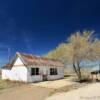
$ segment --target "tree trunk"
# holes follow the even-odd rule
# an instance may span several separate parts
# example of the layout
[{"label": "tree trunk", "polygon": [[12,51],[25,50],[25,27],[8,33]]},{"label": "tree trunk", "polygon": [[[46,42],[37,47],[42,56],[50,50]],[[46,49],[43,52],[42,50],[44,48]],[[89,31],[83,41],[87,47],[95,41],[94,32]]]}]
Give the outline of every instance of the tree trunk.
[{"label": "tree trunk", "polygon": [[78,77],[77,67],[76,69],[75,63],[73,63],[73,67],[76,74]]},{"label": "tree trunk", "polygon": [[79,80],[83,79],[82,78],[80,67],[79,62],[77,62],[78,71],[79,75]]},{"label": "tree trunk", "polygon": [[80,67],[78,62],[77,61],[77,67],[74,62],[73,64],[73,67],[75,72],[77,76],[79,81],[82,79]]}]

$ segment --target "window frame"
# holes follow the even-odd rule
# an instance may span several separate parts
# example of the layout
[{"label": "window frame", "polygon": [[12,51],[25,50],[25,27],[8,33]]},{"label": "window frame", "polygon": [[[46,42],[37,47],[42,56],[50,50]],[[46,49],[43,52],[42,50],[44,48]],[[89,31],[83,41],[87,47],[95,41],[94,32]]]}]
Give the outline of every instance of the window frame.
[{"label": "window frame", "polygon": [[39,68],[31,68],[31,76],[38,75],[39,75]]},{"label": "window frame", "polygon": [[50,75],[58,75],[58,71],[57,68],[50,68]]}]

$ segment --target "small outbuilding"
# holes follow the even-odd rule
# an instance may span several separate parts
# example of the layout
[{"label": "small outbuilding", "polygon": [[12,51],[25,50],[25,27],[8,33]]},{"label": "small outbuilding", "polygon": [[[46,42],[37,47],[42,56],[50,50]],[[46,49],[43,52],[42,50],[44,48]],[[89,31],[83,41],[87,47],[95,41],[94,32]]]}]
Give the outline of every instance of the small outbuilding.
[{"label": "small outbuilding", "polygon": [[[99,65],[92,68],[91,72],[92,80],[94,80],[94,77],[96,80],[99,80],[99,77],[100,77],[99,74],[100,74],[100,68]],[[94,76],[95,76],[95,77]]]},{"label": "small outbuilding", "polygon": [[49,59],[44,57],[36,56],[34,56],[30,54],[21,53],[17,52],[14,58],[11,62],[11,63],[5,65],[2,69],[2,79],[3,79],[7,80],[6,79],[14,81],[19,81],[28,82],[26,83],[31,82],[43,81],[48,80],[54,80],[64,78],[64,65],[61,61],[53,59]]}]

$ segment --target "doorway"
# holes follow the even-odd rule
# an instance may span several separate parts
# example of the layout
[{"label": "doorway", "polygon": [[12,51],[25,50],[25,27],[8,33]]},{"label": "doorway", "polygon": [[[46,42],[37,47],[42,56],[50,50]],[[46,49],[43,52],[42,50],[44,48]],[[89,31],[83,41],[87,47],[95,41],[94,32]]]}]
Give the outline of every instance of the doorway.
[{"label": "doorway", "polygon": [[47,75],[43,75],[43,81],[47,81]]}]

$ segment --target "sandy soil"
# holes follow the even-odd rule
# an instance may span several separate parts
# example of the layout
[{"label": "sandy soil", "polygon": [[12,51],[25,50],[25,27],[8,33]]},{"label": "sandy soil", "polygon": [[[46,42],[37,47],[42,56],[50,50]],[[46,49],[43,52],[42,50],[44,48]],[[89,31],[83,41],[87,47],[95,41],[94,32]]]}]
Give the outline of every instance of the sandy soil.
[{"label": "sandy soil", "polygon": [[80,88],[76,90],[70,91],[71,92],[57,94],[46,99],[47,100],[100,100],[100,83],[93,83],[95,84],[88,85],[84,87]]},{"label": "sandy soil", "polygon": [[19,87],[6,90],[5,90],[1,92],[0,93],[0,100],[44,100],[49,94],[52,90],[52,89],[45,88],[33,86],[27,85],[28,86],[23,86]]},{"label": "sandy soil", "polygon": [[71,81],[70,82],[71,78],[66,78],[64,79],[56,80],[52,81],[48,81],[36,83],[30,84],[33,86],[38,86],[48,88],[57,89],[62,87],[72,85],[76,83]]},{"label": "sandy soil", "polygon": [[49,96],[52,91],[53,93],[54,89],[62,88],[60,87],[68,86],[73,84],[75,83],[69,80],[72,78],[67,78],[65,79],[57,80],[53,81],[49,81],[34,83],[29,84],[17,87],[11,88],[5,90],[5,89],[1,91],[0,92],[0,100],[45,100],[45,98]]}]

